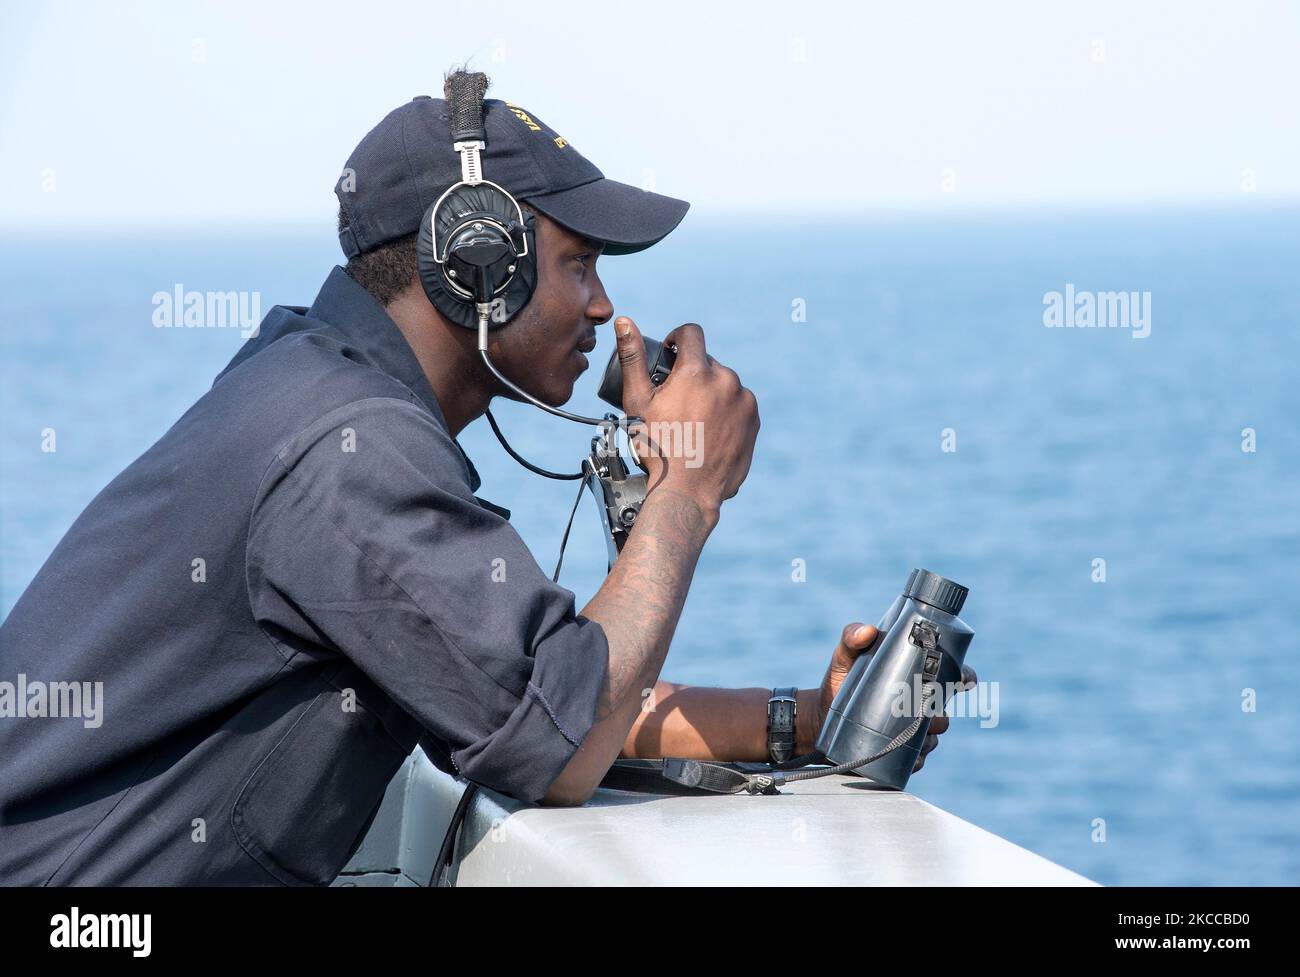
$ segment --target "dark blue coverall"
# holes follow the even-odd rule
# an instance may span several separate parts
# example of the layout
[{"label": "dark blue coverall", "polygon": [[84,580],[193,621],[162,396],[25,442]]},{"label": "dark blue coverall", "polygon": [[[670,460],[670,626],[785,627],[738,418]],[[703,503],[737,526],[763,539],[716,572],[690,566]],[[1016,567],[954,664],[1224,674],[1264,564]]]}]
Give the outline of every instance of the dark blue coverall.
[{"label": "dark blue coverall", "polygon": [[447,426],[433,390],[396,325],[368,292],[335,267],[310,309],[276,306],[208,391],[163,437],[100,492],[69,530],[0,628],[0,682],[103,682],[102,721],[96,728],[75,717],[0,716],[0,884],[328,884],[364,835],[392,775],[418,742],[441,768],[528,802],[542,798],[591,727],[607,666],[608,642],[599,624],[575,616],[574,593],[550,581],[508,521],[509,513],[475,497],[481,480]]}]

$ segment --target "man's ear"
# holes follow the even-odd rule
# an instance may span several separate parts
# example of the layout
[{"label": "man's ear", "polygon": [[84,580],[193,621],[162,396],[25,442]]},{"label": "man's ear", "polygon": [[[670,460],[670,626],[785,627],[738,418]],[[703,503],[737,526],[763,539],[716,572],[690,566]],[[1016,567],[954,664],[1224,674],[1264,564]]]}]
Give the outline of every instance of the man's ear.
[{"label": "man's ear", "polygon": [[539,233],[542,225],[549,222],[549,218],[544,214],[533,208],[527,203],[523,201],[519,201],[521,209],[527,219],[530,215],[533,219],[533,223],[535,234]]}]

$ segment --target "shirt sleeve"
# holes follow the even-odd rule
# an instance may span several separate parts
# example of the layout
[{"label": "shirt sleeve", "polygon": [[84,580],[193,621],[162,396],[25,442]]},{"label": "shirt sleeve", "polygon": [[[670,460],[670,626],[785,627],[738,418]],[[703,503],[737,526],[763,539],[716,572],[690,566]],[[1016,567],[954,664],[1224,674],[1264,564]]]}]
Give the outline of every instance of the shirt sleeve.
[{"label": "shirt sleeve", "polygon": [[282,449],[268,471],[254,503],[247,550],[247,577],[254,618],[276,641],[306,641],[342,652],[430,733],[450,746],[452,762],[467,779],[529,802],[541,800],[591,729],[608,666],[608,643],[601,626],[575,614],[574,593],[549,580],[509,522],[475,502],[465,464],[448,432],[423,408],[394,398],[371,398],[331,412]]}]

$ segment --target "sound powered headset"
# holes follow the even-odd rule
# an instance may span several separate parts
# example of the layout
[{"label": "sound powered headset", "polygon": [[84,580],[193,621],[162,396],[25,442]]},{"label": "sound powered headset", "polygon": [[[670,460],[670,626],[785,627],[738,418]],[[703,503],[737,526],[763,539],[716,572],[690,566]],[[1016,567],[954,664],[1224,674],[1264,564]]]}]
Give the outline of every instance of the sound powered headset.
[{"label": "sound powered headset", "polygon": [[[606,427],[616,423],[621,427],[644,419],[630,415],[620,421],[584,416],[547,405],[504,376],[492,362],[487,350],[490,330],[507,324],[531,299],[538,280],[535,221],[506,189],[483,178],[480,153],[487,148],[483,105],[488,80],[480,73],[453,74],[444,92],[449,109],[452,144],[461,157],[462,180],[448,188],[424,213],[417,240],[418,270],[423,287],[431,303],[448,321],[478,331],[478,348],[483,361],[497,379],[529,402],[550,413],[580,423]],[[485,412],[496,437],[515,460],[535,473],[561,480],[583,479],[588,472],[558,474],[536,467],[521,457],[507,443],[490,411]]]}]

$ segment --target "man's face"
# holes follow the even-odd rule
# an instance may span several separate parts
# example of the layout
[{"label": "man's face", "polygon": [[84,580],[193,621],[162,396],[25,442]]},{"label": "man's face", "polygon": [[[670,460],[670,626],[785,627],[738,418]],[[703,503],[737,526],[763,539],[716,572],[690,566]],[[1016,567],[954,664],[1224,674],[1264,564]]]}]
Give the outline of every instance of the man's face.
[{"label": "man's face", "polygon": [[[589,365],[579,346],[589,349],[595,340],[595,327],[613,317],[613,308],[594,267],[604,245],[579,236],[535,211],[538,284],[528,304],[509,323],[490,332],[489,351],[493,364],[507,377],[543,402],[556,407],[570,400],[575,380]],[[501,395],[519,401],[519,396],[502,388]]]}]

